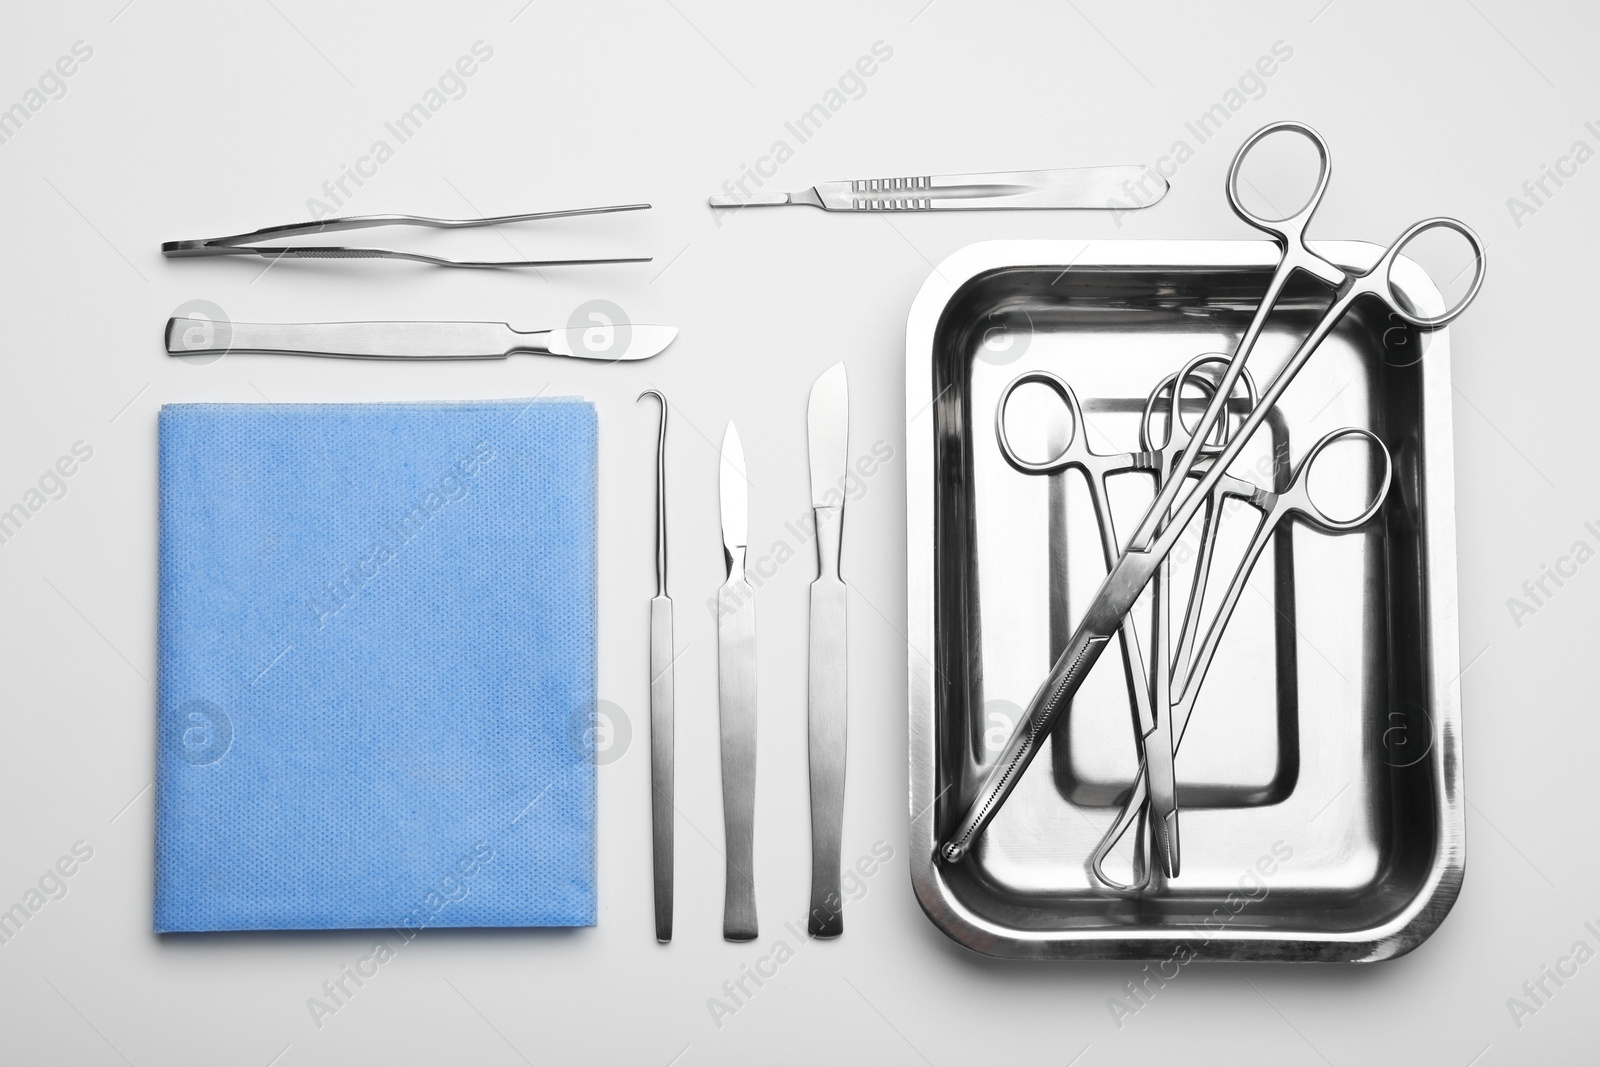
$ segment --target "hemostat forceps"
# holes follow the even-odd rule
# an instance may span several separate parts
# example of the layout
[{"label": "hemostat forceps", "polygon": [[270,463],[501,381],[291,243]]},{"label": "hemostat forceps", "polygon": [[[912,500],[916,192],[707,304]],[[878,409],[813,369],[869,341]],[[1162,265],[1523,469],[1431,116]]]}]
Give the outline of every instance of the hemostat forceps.
[{"label": "hemostat forceps", "polygon": [[[1305,363],[1358,300],[1377,300],[1409,326],[1429,331],[1452,321],[1469,305],[1481,287],[1484,269],[1483,244],[1464,223],[1445,217],[1428,218],[1404,230],[1367,271],[1351,272],[1331,262],[1306,245],[1305,230],[1327,187],[1331,166],[1326,142],[1311,127],[1289,122],[1268,125],[1247,139],[1232,163],[1226,189],[1232,208],[1241,219],[1272,236],[1283,255],[1193,435],[1196,443],[1208,438],[1227,404],[1237,379],[1290,279],[1303,271],[1333,289],[1331,303],[1264,390],[1260,402],[1192,485],[1199,448],[1186,448],[1174,470],[1090,604],[1083,619],[1038,688],[997,761],[944,835],[938,852],[946,863],[961,860],[1005,801],[1100,655],[1189,523]],[[1315,190],[1305,207],[1283,219],[1265,219],[1246,208],[1238,196],[1241,164],[1266,135],[1289,131],[1312,142],[1321,163]],[[1447,230],[1465,240],[1473,256],[1473,273],[1460,300],[1439,314],[1423,314],[1396,296],[1390,277],[1405,249],[1423,233]]]},{"label": "hemostat forceps", "polygon": [[[1088,483],[1107,569],[1114,567],[1121,546],[1114,529],[1106,483],[1110,475],[1137,470],[1155,475],[1158,489],[1191,438],[1180,416],[1183,387],[1191,382],[1209,393],[1212,384],[1196,372],[1208,363],[1227,363],[1224,355],[1204,355],[1189,361],[1181,371],[1161,381],[1146,402],[1141,433],[1144,452],[1102,454],[1087,446],[1087,427],[1079,401],[1071,387],[1056,374],[1040,370],[1023,373],[1006,386],[996,405],[996,438],[1004,458],[1022,474],[1049,475],[1072,469],[1082,473]],[[1174,735],[1169,718],[1170,659],[1165,638],[1167,623],[1163,584],[1158,590],[1156,655],[1147,672],[1132,615],[1123,616],[1119,630],[1127,685],[1140,751],[1141,781],[1148,780],[1154,851],[1168,876],[1176,876],[1179,863],[1175,776],[1173,767]],[[1006,415],[1009,401],[1017,389],[1028,384],[1045,385],[1065,404],[1072,421],[1071,436],[1057,454],[1039,463],[1021,457],[1008,434]],[[1171,397],[1165,439],[1156,446],[1151,424],[1162,394],[1170,389]],[[1254,386],[1246,375],[1247,408],[1254,405]],[[1206,455],[1221,445],[1202,445]],[[1192,624],[1186,616],[1185,632]]]},{"label": "hemostat forceps", "polygon": [[[1193,661],[1185,665],[1181,656],[1171,669],[1175,684],[1170,703],[1163,705],[1172,725],[1174,754],[1180,745],[1206,675],[1231,616],[1259,558],[1281,523],[1294,516],[1327,533],[1342,533],[1361,527],[1375,516],[1387,496],[1393,469],[1391,455],[1378,436],[1363,428],[1346,427],[1328,433],[1315,444],[1290,475],[1287,487],[1276,493],[1230,477],[1219,483],[1211,514],[1218,514],[1222,497],[1239,498],[1261,513],[1261,518],[1243,552]],[[1309,493],[1309,476],[1326,449],[1338,441],[1353,438],[1365,439],[1382,461],[1382,474],[1368,503],[1354,516],[1342,518],[1329,513]],[[1099,881],[1118,892],[1144,888],[1144,880],[1136,867],[1134,885],[1123,885],[1106,876],[1102,867],[1108,854],[1142,812],[1148,800],[1154,809],[1154,795],[1147,775],[1142,770],[1117,819],[1091,857],[1091,869]],[[1209,551],[1204,546],[1185,623],[1186,640],[1192,635],[1190,619],[1197,618],[1205,595],[1205,569],[1209,564]],[[1214,525],[1207,532],[1214,535]]]}]

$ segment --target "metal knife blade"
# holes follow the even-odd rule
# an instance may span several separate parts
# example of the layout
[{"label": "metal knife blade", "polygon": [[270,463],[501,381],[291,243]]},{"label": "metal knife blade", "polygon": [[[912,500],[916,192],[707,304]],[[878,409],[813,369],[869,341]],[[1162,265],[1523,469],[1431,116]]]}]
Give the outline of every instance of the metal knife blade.
[{"label": "metal knife blade", "polygon": [[808,931],[814,937],[834,937],[842,933],[842,898],[839,887],[847,739],[847,588],[840,574],[840,565],[848,444],[848,382],[843,362],[828,369],[813,385],[808,406],[808,440],[819,574],[810,587],[810,620],[808,662],[808,746],[811,802],[812,870]]},{"label": "metal knife blade", "polygon": [[720,509],[728,579],[718,592],[718,693],[726,856],[724,938],[733,941],[750,941],[759,934],[753,882],[753,820],[756,762],[755,593],[745,579],[748,495],[742,447],[735,427],[730,421],[723,440],[720,471]]},{"label": "metal knife blade", "polygon": [[543,347],[530,347],[526,350],[554,355],[607,361],[640,360],[656,356],[674,340],[678,332],[677,328],[668,326],[618,323],[605,327],[574,328],[551,330],[543,335]]}]

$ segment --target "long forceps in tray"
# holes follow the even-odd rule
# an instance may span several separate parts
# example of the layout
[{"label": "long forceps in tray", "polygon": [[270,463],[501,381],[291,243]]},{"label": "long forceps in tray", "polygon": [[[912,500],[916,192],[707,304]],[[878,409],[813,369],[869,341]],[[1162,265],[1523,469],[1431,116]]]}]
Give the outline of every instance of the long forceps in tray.
[{"label": "long forceps in tray", "polygon": [[[1211,386],[1198,372],[1205,364],[1226,362],[1225,356],[1207,355],[1192,360],[1180,371],[1159,383],[1145,404],[1141,435],[1144,451],[1106,454],[1094,452],[1087,443],[1087,426],[1080,402],[1069,384],[1048,370],[1029,371],[1012,380],[1002,392],[996,406],[996,439],[1003,456],[1017,471],[1031,475],[1051,475],[1072,469],[1083,473],[1088,485],[1107,569],[1114,567],[1121,545],[1114,528],[1107,485],[1110,475],[1138,471],[1154,475],[1159,489],[1162,477],[1191,441],[1180,416],[1183,387],[1192,381],[1209,393]],[[1152,848],[1169,877],[1177,875],[1179,852],[1175,777],[1172,760],[1175,738],[1169,719],[1167,652],[1159,638],[1152,672],[1146,669],[1132,615],[1122,618],[1120,629],[1125,674],[1139,747],[1139,759],[1150,780]],[[1024,458],[1014,444],[1006,423],[1009,403],[1016,390],[1031,383],[1045,386],[1064,403],[1071,420],[1071,435],[1055,455],[1038,463]],[[1158,447],[1151,431],[1152,414],[1162,395],[1172,393],[1166,436]],[[1254,406],[1254,385],[1246,374],[1245,411]],[[1214,451],[1217,445],[1202,445],[1202,451]]]},{"label": "long forceps in tray", "polygon": [[[1112,475],[1133,471],[1155,473],[1161,459],[1151,452],[1096,453],[1088,444],[1088,427],[1076,393],[1066,381],[1049,371],[1037,370],[1023,373],[1006,385],[996,404],[995,431],[1000,452],[1012,467],[1026,475],[1052,476],[1074,469],[1083,475],[1089,491],[1106,567],[1113,568],[1122,545],[1115,532],[1107,482]],[[1120,630],[1123,664],[1142,766],[1148,762],[1155,763],[1156,811],[1172,797],[1170,761],[1146,755],[1148,749],[1159,752],[1166,737],[1164,712],[1157,720],[1134,619],[1130,615],[1121,621]],[[1017,389],[1032,384],[1046,386],[1065,406],[1071,421],[1070,436],[1053,456],[1037,462],[1026,459],[1013,442],[1006,419],[1010,401]]]},{"label": "long forceps in tray", "polygon": [[[1260,557],[1282,523],[1295,517],[1326,533],[1350,532],[1367,524],[1382,507],[1392,480],[1393,465],[1389,450],[1375,434],[1363,428],[1347,427],[1330,432],[1317,441],[1290,475],[1286,488],[1274,493],[1247,483],[1222,489],[1220,496],[1240,499],[1262,514],[1233,572],[1192,662],[1180,655],[1172,667],[1173,688],[1170,702],[1161,706],[1171,721],[1174,756],[1183,739],[1204,681],[1228,623]],[[1309,491],[1310,475],[1329,446],[1348,439],[1365,439],[1381,462],[1382,472],[1369,499],[1355,515],[1340,518],[1316,502]],[[1104,864],[1111,851],[1148,807],[1155,810],[1153,787],[1142,767],[1118,816],[1090,858],[1090,868],[1097,881],[1115,891],[1140,891],[1148,886],[1148,878],[1136,865],[1132,884],[1119,883],[1105,873]],[[1198,620],[1206,588],[1206,574],[1198,569],[1184,629],[1188,635],[1191,618]],[[1205,536],[1215,537],[1214,526]]]},{"label": "long forceps in tray", "polygon": [[454,229],[488,227],[531,221],[648,209],[650,204],[631,204],[459,220],[392,214],[330,218],[319,221],[272,226],[245,233],[208,239],[163,242],[162,255],[171,258],[255,255],[270,259],[287,258],[337,259],[346,258],[376,258],[399,259],[440,266],[484,269],[614,263],[648,262],[651,257],[554,259],[534,260],[461,260],[383,248],[342,246],[262,245],[249,242],[389,226],[410,226],[435,229]]},{"label": "long forceps in tray", "polygon": [[[1163,559],[1153,579],[1152,617],[1153,639],[1152,701],[1162,724],[1158,745],[1145,745],[1144,775],[1149,785],[1149,807],[1156,847],[1154,853],[1166,878],[1176,878],[1181,871],[1174,759],[1179,739],[1171,716],[1173,676],[1188,655],[1198,621],[1198,601],[1202,600],[1225,497],[1255,488],[1225,473],[1204,498],[1205,514],[1200,519],[1199,557],[1179,634],[1176,660],[1172,648],[1172,583],[1169,559]],[[1199,372],[1208,365],[1227,366],[1227,356],[1207,353],[1189,360],[1179,371],[1160,382],[1147,401],[1141,423],[1141,443],[1160,457],[1157,484],[1158,494],[1175,475],[1175,467],[1192,444],[1203,458],[1217,455],[1227,440],[1227,418],[1217,423],[1211,439],[1197,440],[1182,420],[1185,389],[1192,384],[1213,395],[1217,389]],[[1258,403],[1253,380],[1247,371],[1241,376],[1246,396],[1233,399],[1247,416]],[[1157,447],[1154,425],[1164,395],[1168,401],[1162,443]],[[1152,747],[1156,748],[1156,760],[1147,758]]]},{"label": "long forceps in tray", "polygon": [[[1230,204],[1240,218],[1272,236],[1284,253],[1184,453],[1033,698],[1000,756],[944,840],[938,852],[947,863],[961,860],[1010,794],[1086,676],[1189,523],[1305,363],[1358,300],[1376,299],[1404,323],[1428,331],[1453,321],[1468,307],[1481,287],[1485,266],[1483,246],[1474,232],[1461,221],[1444,217],[1427,218],[1406,229],[1366,272],[1349,272],[1309,249],[1304,232],[1327,187],[1332,167],[1325,140],[1307,125],[1287,122],[1266,126],[1248,138],[1233,161],[1226,186]],[[1335,288],[1332,302],[1265,389],[1259,403],[1195,482],[1190,477],[1200,456],[1194,442],[1204,442],[1214,430],[1264,326],[1291,278],[1305,272]],[[1319,172],[1315,189],[1304,208],[1282,220],[1265,219],[1250,212],[1237,195],[1242,162],[1262,139],[1277,132],[1292,132],[1310,140],[1319,154]],[[1473,275],[1461,299],[1438,315],[1423,315],[1395,296],[1391,284],[1396,261],[1418,236],[1438,229],[1452,232],[1465,239],[1473,256]]]}]

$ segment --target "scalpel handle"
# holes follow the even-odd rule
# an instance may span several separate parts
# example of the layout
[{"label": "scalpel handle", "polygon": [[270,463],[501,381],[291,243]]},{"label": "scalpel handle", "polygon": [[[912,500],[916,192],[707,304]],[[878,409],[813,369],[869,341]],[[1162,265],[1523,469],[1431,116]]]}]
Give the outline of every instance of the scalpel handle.
[{"label": "scalpel handle", "polygon": [[731,941],[749,941],[759,936],[753,876],[753,825],[757,747],[755,614],[752,589],[737,570],[718,592],[718,686],[725,838],[725,881],[724,938]]},{"label": "scalpel handle", "polygon": [[808,733],[811,812],[812,870],[808,931],[812,937],[835,937],[842,933],[841,848],[847,743],[847,610],[848,590],[839,573],[843,506],[814,508],[820,574],[810,587],[810,617],[808,687]]},{"label": "scalpel handle", "polygon": [[962,819],[940,849],[940,855],[946,862],[955,863],[964,857],[1009,795],[1068,705],[1092,666],[1110,642],[1110,633],[1096,632],[1095,628],[1080,626],[1031,700],[1028,708],[997,761],[987,774],[976,796]]},{"label": "scalpel handle", "polygon": [[1145,166],[1110,166],[1069,169],[896,177],[824,183],[814,187],[825,210],[882,211],[910,211],[1021,209],[1130,209],[1152,205],[1166,194],[1167,182]]}]

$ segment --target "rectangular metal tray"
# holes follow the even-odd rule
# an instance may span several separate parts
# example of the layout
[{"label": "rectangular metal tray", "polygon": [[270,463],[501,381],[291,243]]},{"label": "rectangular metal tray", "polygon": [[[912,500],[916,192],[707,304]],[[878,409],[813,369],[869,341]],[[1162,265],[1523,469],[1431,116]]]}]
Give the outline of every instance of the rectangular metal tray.
[{"label": "rectangular metal tray", "polygon": [[[1395,484],[1369,527],[1336,538],[1291,522],[1277,533],[1232,621],[1177,760],[1184,857],[1182,876],[1138,898],[1110,893],[1090,879],[1086,864],[1138,769],[1118,656],[1108,654],[970,857],[953,866],[936,859],[935,846],[970,801],[989,754],[1002,744],[1105,572],[1080,476],[1025,477],[1008,467],[994,439],[995,402],[1001,389],[1025,369],[1051,369],[1071,383],[1084,405],[1095,451],[1134,450],[1142,400],[1159,379],[1199,353],[1233,351],[1279,256],[1271,242],[1005,241],[968,246],[939,265],[912,304],[907,335],[908,560],[911,870],[916,897],[934,924],[959,943],[988,955],[1023,958],[1377,961],[1407,952],[1436,930],[1458,893],[1464,863],[1448,331],[1421,336],[1377,308],[1355,308],[1285,393],[1259,442],[1231,469],[1270,489],[1324,432],[1349,425],[1370,428],[1391,450]],[[1330,292],[1311,279],[1291,286],[1248,365],[1258,382],[1267,382],[1326,304]],[[1398,296],[1424,311],[1443,310],[1440,296],[1420,267],[1397,264]],[[1351,269],[1369,268],[1381,250],[1365,243],[1325,242],[1321,254]],[[1131,531],[1148,498],[1113,496],[1119,531]]]}]

